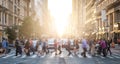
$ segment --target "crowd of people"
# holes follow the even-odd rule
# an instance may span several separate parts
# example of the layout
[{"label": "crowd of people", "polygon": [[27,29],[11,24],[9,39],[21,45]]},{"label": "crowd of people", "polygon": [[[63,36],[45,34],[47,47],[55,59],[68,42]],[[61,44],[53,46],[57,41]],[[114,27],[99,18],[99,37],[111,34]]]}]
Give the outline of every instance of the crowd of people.
[{"label": "crowd of people", "polygon": [[[63,48],[67,49],[65,50],[68,51],[68,56],[72,55],[70,54],[76,54],[74,55],[80,54],[84,57],[88,57],[86,55],[87,52],[93,56],[97,54],[99,55],[103,55],[103,57],[106,57],[109,51],[110,55],[112,54],[112,53],[110,49],[111,47],[112,39],[110,39],[106,40],[101,38],[101,39],[96,40],[92,38],[88,39],[83,38],[81,39],[67,39],[67,41],[65,41],[61,39],[55,39],[54,42],[54,49],[55,55],[61,54],[63,52],[62,49]],[[32,55],[29,53],[32,52],[34,54],[38,54],[36,55],[41,56],[49,53],[48,45],[49,41],[48,43],[49,38],[47,39],[38,39],[40,40],[33,39],[29,39],[31,38],[28,39],[24,41],[22,41],[18,39],[15,40],[15,46],[14,44],[15,48],[16,51],[15,56],[18,56],[19,53],[22,57],[23,53],[24,53],[28,56]],[[4,38],[2,42],[2,45],[0,49],[0,53],[4,52],[5,56],[8,52],[8,43],[7,39]],[[83,52],[80,53],[79,51],[80,47],[80,43],[81,45],[82,50],[83,48]],[[59,50],[59,54],[58,52]],[[25,44],[22,44],[23,43]],[[74,44],[71,44],[72,43]]]}]

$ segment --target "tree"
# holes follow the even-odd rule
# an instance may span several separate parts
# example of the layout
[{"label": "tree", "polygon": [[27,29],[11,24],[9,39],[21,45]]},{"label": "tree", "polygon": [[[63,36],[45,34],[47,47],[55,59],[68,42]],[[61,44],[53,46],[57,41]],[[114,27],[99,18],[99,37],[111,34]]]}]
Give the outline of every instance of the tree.
[{"label": "tree", "polygon": [[29,16],[27,17],[25,17],[23,21],[22,26],[21,24],[19,31],[20,29],[20,36],[25,36],[27,38],[31,37],[31,36],[33,32],[33,25],[34,23],[31,17]]},{"label": "tree", "polygon": [[16,34],[14,27],[13,29],[14,25],[13,27],[8,27],[5,29],[5,33],[8,35],[8,39],[11,44],[17,37],[17,32]]}]

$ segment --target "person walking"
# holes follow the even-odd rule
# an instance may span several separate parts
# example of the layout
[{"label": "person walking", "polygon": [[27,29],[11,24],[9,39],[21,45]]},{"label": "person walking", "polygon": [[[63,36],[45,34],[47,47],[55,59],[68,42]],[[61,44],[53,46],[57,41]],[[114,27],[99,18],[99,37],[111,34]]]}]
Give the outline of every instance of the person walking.
[{"label": "person walking", "polygon": [[20,40],[19,42],[18,38],[15,42],[16,53],[15,56],[19,55],[17,54],[19,53],[22,57],[22,48],[20,44]]},{"label": "person walking", "polygon": [[74,54],[77,55],[77,53],[79,50],[79,45],[78,40],[74,40]]},{"label": "person walking", "polygon": [[89,53],[91,54],[92,51],[91,51],[94,44],[94,42],[92,38],[89,40]]},{"label": "person walking", "polygon": [[86,56],[87,48],[87,42],[85,38],[82,39],[82,44],[83,52],[80,54],[84,57],[88,57]]},{"label": "person walking", "polygon": [[95,54],[96,42],[97,42],[94,38],[93,41],[91,49],[91,55],[94,56],[95,56]]},{"label": "person walking", "polygon": [[43,54],[42,51],[43,44],[42,41],[40,41],[37,43],[38,49],[37,47],[38,56],[41,56]]},{"label": "person walking", "polygon": [[62,46],[62,42],[59,38],[58,42],[58,46],[59,54],[63,53],[62,52],[61,50]]},{"label": "person walking", "polygon": [[106,45],[107,47],[105,40],[101,39],[100,41],[100,45],[102,49],[103,57],[106,57]]},{"label": "person walking", "polygon": [[36,50],[37,52],[37,44],[38,40],[37,39],[33,39],[32,42],[33,50],[33,54],[34,54]]},{"label": "person walking", "polygon": [[35,47],[33,46],[33,42],[31,38],[29,42],[30,44],[30,51],[34,52],[32,53],[35,54]]},{"label": "person walking", "polygon": [[47,41],[45,39],[43,42],[42,48],[44,55],[46,53],[47,55]]},{"label": "person walking", "polygon": [[72,54],[70,50],[71,50],[70,43],[71,43],[69,39],[68,40],[67,44],[66,48],[67,46],[66,50],[69,52],[68,55],[69,56]]},{"label": "person walking", "polygon": [[30,41],[29,38],[25,44],[24,50],[27,56],[30,56]]},{"label": "person walking", "polygon": [[111,48],[112,39],[108,39],[107,44],[107,55],[109,51],[110,55],[112,55]]},{"label": "person walking", "polygon": [[98,49],[98,55],[101,55],[102,51],[101,40],[103,39],[99,39],[97,43],[99,44]]},{"label": "person walking", "polygon": [[7,55],[8,49],[8,44],[7,39],[3,38],[2,45],[2,47],[4,51],[5,57]]},{"label": "person walking", "polygon": [[58,45],[58,43],[56,39],[54,41],[55,53],[55,55],[57,55]]}]

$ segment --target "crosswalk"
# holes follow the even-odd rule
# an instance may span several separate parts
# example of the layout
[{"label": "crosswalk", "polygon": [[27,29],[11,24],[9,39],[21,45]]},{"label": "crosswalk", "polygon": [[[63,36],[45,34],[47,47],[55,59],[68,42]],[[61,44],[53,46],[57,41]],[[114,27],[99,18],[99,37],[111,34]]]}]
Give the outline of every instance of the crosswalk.
[{"label": "crosswalk", "polygon": [[[22,58],[46,58],[44,57],[49,58],[53,58],[58,57],[63,58],[67,57],[68,58],[72,58],[76,57],[74,54],[73,54],[69,56],[67,56],[68,52],[61,52],[63,53],[59,55],[55,55],[55,52],[50,53],[46,55],[40,56],[39,56],[36,54],[33,55],[32,53],[30,56],[26,56],[24,53],[21,57],[21,55],[15,56],[15,51],[13,51],[5,56],[1,56],[0,58],[6,59],[9,58],[15,59],[18,58],[24,59]],[[92,58],[92,56],[88,54],[87,53],[87,58]],[[80,58],[84,58],[79,54],[76,56]]]},{"label": "crosswalk", "polygon": [[[5,56],[1,56],[0,59],[2,58],[5,59],[10,58],[14,59],[19,58],[23,59],[24,58],[53,58],[57,57],[64,58],[73,58],[77,57],[80,58],[84,58],[84,57],[80,55],[82,54],[73,55],[75,54],[73,54],[69,56],[67,56],[68,52],[67,51],[61,52],[63,53],[59,55],[55,55],[55,52],[50,53],[46,55],[41,56],[37,56],[37,54],[33,54],[35,55],[31,54],[30,56],[26,56],[24,53],[21,57],[20,55],[16,56],[15,55],[15,51],[12,51],[12,52]],[[114,58],[120,59],[120,54],[118,53],[114,53],[111,55],[107,55],[107,57],[103,57],[102,55],[96,55],[95,57],[103,59],[107,59],[105,58],[109,59],[107,58],[112,59],[116,59]],[[87,52],[86,56],[88,56],[85,58],[95,58],[93,57],[89,54]]]},{"label": "crosswalk", "polygon": [[95,56],[95,57],[103,59],[120,59],[120,54],[116,53],[111,54],[113,55],[108,55],[105,57],[104,57],[101,55],[99,55]]},{"label": "crosswalk", "polygon": [[[18,58],[24,59],[22,58],[35,58],[40,57],[36,55],[38,54],[36,54],[28,56],[24,55],[20,56],[22,55],[15,56],[15,54],[9,54],[5,56],[1,56],[0,58],[6,59],[9,58],[15,59]],[[39,58],[44,58],[46,56],[42,56]]]}]

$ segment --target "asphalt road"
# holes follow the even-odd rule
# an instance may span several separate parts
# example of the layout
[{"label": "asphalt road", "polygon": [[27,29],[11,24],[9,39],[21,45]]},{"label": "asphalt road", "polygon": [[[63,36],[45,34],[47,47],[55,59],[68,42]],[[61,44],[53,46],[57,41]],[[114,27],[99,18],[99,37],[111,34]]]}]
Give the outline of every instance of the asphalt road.
[{"label": "asphalt road", "polygon": [[[103,57],[100,55],[96,55],[98,56],[93,57],[89,54],[87,52],[87,58],[82,57],[80,54],[76,55],[73,54],[69,56],[67,56],[68,52],[64,49],[61,50],[63,51],[61,55],[57,55],[56,57],[54,52],[53,52],[46,55],[40,56],[42,57],[37,56],[37,54],[33,54],[35,55],[31,54],[30,56],[26,56],[24,53],[22,56],[15,56],[15,51],[14,49],[6,56],[1,56],[0,59],[0,64],[120,64],[120,54],[119,50],[116,50],[112,49],[112,53],[113,52],[111,56],[109,54],[107,57]],[[79,53],[80,53],[83,51],[80,49]]]}]

